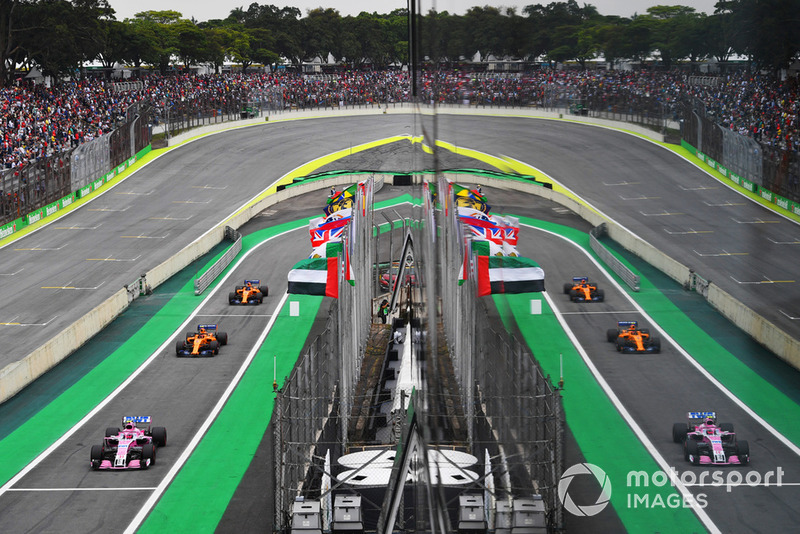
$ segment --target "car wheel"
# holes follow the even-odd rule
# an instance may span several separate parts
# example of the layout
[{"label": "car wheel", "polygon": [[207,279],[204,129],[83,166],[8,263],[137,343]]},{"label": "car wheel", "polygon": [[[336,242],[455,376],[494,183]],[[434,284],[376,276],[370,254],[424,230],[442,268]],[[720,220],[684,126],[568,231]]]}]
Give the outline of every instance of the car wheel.
[{"label": "car wheel", "polygon": [[216,338],[220,345],[227,345],[228,339],[227,333],[225,332],[219,332],[216,334]]},{"label": "car wheel", "polygon": [[607,332],[607,341],[610,342],[614,342],[617,340],[618,334],[618,330],[616,329],[608,329]]},{"label": "car wheel", "polygon": [[680,443],[684,441],[686,437],[688,430],[686,423],[674,423],[672,432],[673,438],[674,443]]},{"label": "car wheel", "polygon": [[724,432],[734,433],[734,425],[730,423],[721,423],[719,426],[720,430]]},{"label": "car wheel", "polygon": [[699,447],[697,442],[690,439],[686,441],[686,447],[685,460],[690,461],[694,465],[699,465],[700,462]]},{"label": "car wheel", "polygon": [[183,351],[185,347],[185,343],[184,341],[179,339],[176,343],[176,354],[180,355],[182,351]]},{"label": "car wheel", "polygon": [[738,440],[736,450],[737,448],[737,455],[741,463],[745,465],[749,464],[749,443],[745,440]]},{"label": "car wheel", "polygon": [[269,293],[269,289],[268,286],[264,285],[266,286],[260,286],[259,288],[261,292],[263,297],[267,297]]},{"label": "car wheel", "polygon": [[148,443],[144,445],[143,444],[140,465],[141,469],[146,469],[150,466],[146,465],[149,463],[145,460],[150,460],[150,463],[154,465],[155,463],[155,448],[152,443]]},{"label": "car wheel", "polygon": [[118,427],[107,427],[105,431],[105,437],[115,436],[119,434],[120,430]]},{"label": "car wheel", "polygon": [[236,302],[236,298],[237,296],[235,292],[230,292],[228,298],[229,304],[235,304]]},{"label": "car wheel", "polygon": [[165,427],[153,427],[151,431],[151,436],[153,440],[157,447],[164,447],[167,443],[167,433]]},{"label": "car wheel", "polygon": [[210,341],[208,345],[208,350],[212,352],[215,355],[219,354],[219,342],[214,340],[215,341]]},{"label": "car wheel", "polygon": [[651,345],[653,349],[653,351],[657,353],[660,352],[661,348],[661,343],[660,338],[654,337],[652,338],[651,339]]},{"label": "car wheel", "polygon": [[103,457],[103,445],[93,445],[91,449],[90,456],[91,467],[96,470],[100,467]]}]

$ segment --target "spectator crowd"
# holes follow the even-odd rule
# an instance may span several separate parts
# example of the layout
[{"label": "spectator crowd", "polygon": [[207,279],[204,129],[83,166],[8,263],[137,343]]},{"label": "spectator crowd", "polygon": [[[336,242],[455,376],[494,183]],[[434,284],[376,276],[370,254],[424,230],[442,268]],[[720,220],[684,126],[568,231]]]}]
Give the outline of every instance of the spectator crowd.
[{"label": "spectator crowd", "polygon": [[[109,132],[125,118],[128,107],[138,102],[149,101],[156,108],[203,98],[205,102],[219,102],[241,95],[283,109],[402,103],[412,101],[411,76],[406,72],[389,70],[363,72],[351,71],[334,74],[303,75],[288,73],[268,73],[204,75],[146,76],[131,90],[115,91],[113,82],[90,78],[67,82],[51,87],[21,83],[0,89],[0,161],[6,169],[26,165],[42,157],[65,151]],[[800,93],[797,80],[777,81],[771,77],[740,72],[714,78],[714,83],[692,83],[692,78],[683,72],[538,70],[518,75],[497,75],[453,71],[424,73],[421,78],[421,101],[441,104],[555,107],[554,98],[593,102],[594,107],[623,101],[632,107],[645,100],[660,102],[667,113],[676,113],[681,99],[692,97],[701,100],[708,114],[725,127],[752,137],[760,143],[795,152],[800,146]]]}]

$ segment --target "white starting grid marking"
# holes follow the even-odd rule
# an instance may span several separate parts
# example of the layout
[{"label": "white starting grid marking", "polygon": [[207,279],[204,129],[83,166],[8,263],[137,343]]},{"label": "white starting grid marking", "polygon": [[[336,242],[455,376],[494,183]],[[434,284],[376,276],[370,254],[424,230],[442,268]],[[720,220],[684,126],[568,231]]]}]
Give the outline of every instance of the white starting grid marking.
[{"label": "white starting grid marking", "polygon": [[768,240],[775,244],[780,245],[796,245],[800,244],[800,240],[790,241],[777,241],[773,239],[768,237]]},{"label": "white starting grid marking", "polygon": [[743,285],[773,284],[791,283],[795,283],[795,280],[772,280],[765,276],[765,280],[749,281],[741,281],[737,279],[731,275],[730,278],[738,284]]},{"label": "white starting grid marking", "polygon": [[121,195],[142,196],[147,196],[151,195],[156,191],[152,190],[145,193],[130,191],[115,191],[115,194]]},{"label": "white starting grid marking", "polygon": [[44,323],[30,323],[12,322],[18,317],[14,317],[11,322],[0,322],[0,326],[46,326],[59,316],[55,316],[48,321]]},{"label": "white starting grid marking", "polygon": [[698,230],[690,229],[686,231],[672,231],[666,228],[665,227],[664,231],[670,235],[683,235],[696,234],[700,234],[715,233],[711,230]]},{"label": "white starting grid marking", "polygon": [[679,186],[680,189],[684,191],[700,191],[705,190],[716,189],[718,188],[714,186],[710,187],[709,186],[689,187]]},{"label": "white starting grid marking", "polygon": [[13,492],[57,492],[90,491],[153,491],[157,489],[157,487],[100,487],[98,488],[10,488],[6,491]]},{"label": "white starting grid marking", "polygon": [[121,238],[140,239],[164,239],[169,236],[169,233],[166,234],[162,236],[147,236],[143,234],[137,235],[139,236],[132,236],[128,235],[120,236]]},{"label": "white starting grid marking", "polygon": [[111,256],[104,258],[87,258],[86,261],[97,261],[120,262],[132,262],[137,260],[142,256],[140,255],[136,257],[131,259],[118,259],[110,257]]},{"label": "white starting grid marking", "polygon": [[639,182],[629,182],[625,181],[625,182],[612,183],[608,183],[604,182],[603,183],[604,186],[613,187],[617,186],[638,185],[641,183]]},{"label": "white starting grid marking", "polygon": [[756,218],[755,220],[747,221],[741,221],[731,217],[732,220],[738,224],[777,224],[781,222],[778,220],[764,220],[760,218]]},{"label": "white starting grid marking", "polygon": [[791,320],[800,320],[800,316],[794,316],[790,315],[782,310],[779,309],[779,312],[786,317]]},{"label": "white starting grid marking", "polygon": [[152,217],[148,219],[150,220],[155,220],[176,221],[186,221],[194,217],[190,215],[189,217],[180,218],[174,217]]},{"label": "white starting grid marking", "polygon": [[666,211],[658,213],[647,213],[640,211],[640,214],[646,217],[670,216],[681,215],[685,215],[684,213],[676,212],[666,212]]},{"label": "white starting grid marking", "polygon": [[736,203],[729,201],[728,201],[721,203],[713,203],[705,201],[703,203],[710,207],[720,207],[737,206],[746,205],[743,203]]},{"label": "white starting grid marking", "polygon": [[44,248],[40,247],[24,248],[17,248],[13,250],[17,251],[57,251],[62,249],[66,247],[68,243],[65,243],[59,247],[55,248]]},{"label": "white starting grid marking", "polygon": [[194,201],[185,200],[181,201],[172,201],[172,203],[187,204],[204,204],[202,205],[208,204],[212,201],[211,200],[203,201],[204,202]]},{"label": "white starting grid marking", "polygon": [[64,285],[66,286],[42,286],[41,289],[74,290],[94,290],[98,289],[104,285],[105,281],[99,285],[94,287],[83,287]]},{"label": "white starting grid marking", "polygon": [[93,230],[98,228],[102,225],[93,226],[91,227],[81,226],[76,226],[74,225],[72,226],[54,227],[55,230]]},{"label": "white starting grid marking", "polygon": [[91,208],[87,210],[89,211],[102,212],[123,212],[127,211],[130,207],[131,206],[127,206],[127,207],[119,209],[105,208],[106,207],[100,208]]},{"label": "white starting grid marking", "polygon": [[728,252],[724,250],[719,253],[701,253],[695,250],[692,251],[699,256],[704,257],[708,257],[731,256],[737,256],[750,255],[746,252]]},{"label": "white starting grid marking", "polygon": [[662,197],[649,197],[645,196],[629,197],[624,197],[620,195],[620,199],[625,201],[634,200],[644,200],[659,199]]},{"label": "white starting grid marking", "polygon": [[190,188],[202,189],[217,190],[223,190],[227,189],[228,186],[217,187],[208,185],[205,185],[201,186],[190,186]]},{"label": "white starting grid marking", "polygon": [[24,270],[24,268],[21,268],[21,269],[15,272],[11,273],[0,273],[0,276],[13,276],[17,274],[18,274]]}]

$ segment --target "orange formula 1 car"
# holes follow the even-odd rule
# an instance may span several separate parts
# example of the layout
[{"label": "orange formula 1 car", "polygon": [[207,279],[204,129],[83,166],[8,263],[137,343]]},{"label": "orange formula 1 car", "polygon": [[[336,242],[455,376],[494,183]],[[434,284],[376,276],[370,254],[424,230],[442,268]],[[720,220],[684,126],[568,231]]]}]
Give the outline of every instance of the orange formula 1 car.
[{"label": "orange formula 1 car", "polygon": [[585,277],[573,277],[572,283],[565,283],[563,287],[564,293],[569,295],[572,302],[588,302],[595,301],[600,302],[604,301],[604,290],[599,289],[597,285],[592,283]]},{"label": "orange formula 1 car", "polygon": [[268,296],[268,286],[260,286],[260,280],[254,279],[256,280],[245,280],[243,286],[236,286],[234,292],[229,293],[228,299],[230,304],[261,304],[266,296]]},{"label": "orange formula 1 car", "polygon": [[661,343],[659,338],[651,336],[648,330],[643,328],[639,330],[637,321],[619,321],[617,329],[609,329],[607,332],[607,341],[615,343],[617,351],[625,353],[660,353]]},{"label": "orange formula 1 car", "polygon": [[190,332],[186,334],[185,340],[179,339],[176,344],[176,352],[178,356],[213,356],[219,353],[219,346],[227,344],[227,333],[221,332],[217,332],[217,324],[199,324],[195,333]]}]

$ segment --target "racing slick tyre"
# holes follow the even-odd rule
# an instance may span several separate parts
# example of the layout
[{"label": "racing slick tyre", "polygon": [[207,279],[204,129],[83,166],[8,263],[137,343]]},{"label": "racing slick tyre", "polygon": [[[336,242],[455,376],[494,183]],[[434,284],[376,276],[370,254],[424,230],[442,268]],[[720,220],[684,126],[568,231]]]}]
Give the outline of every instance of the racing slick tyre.
[{"label": "racing slick tyre", "polygon": [[679,443],[683,442],[686,438],[687,433],[688,429],[686,423],[674,423],[672,433],[674,443]]},{"label": "racing slick tyre", "polygon": [[720,430],[724,432],[728,432],[732,433],[734,432],[734,428],[733,424],[729,423],[721,423],[719,426]]},{"label": "racing slick tyre", "polygon": [[604,301],[604,290],[602,289],[597,289],[596,292],[597,301],[601,301],[600,302]]},{"label": "racing slick tyre", "polygon": [[697,442],[691,439],[687,439],[684,443],[683,448],[683,458],[688,462],[692,462],[692,464],[697,465],[700,463],[700,447],[697,446]]},{"label": "racing slick tyre", "polygon": [[213,355],[218,355],[219,353],[219,348],[220,344],[219,341],[213,340],[208,343],[208,350],[211,351]]},{"label": "racing slick tyre", "polygon": [[263,297],[267,297],[269,293],[269,291],[268,286],[264,285],[266,286],[260,286],[259,289],[262,294]]},{"label": "racing slick tyre", "polygon": [[103,457],[103,445],[93,445],[91,449],[90,456],[90,460],[92,469],[96,470],[100,467]]},{"label": "racing slick tyre", "polygon": [[618,336],[618,330],[616,329],[608,329],[607,332],[607,341],[610,342],[615,342]]},{"label": "racing slick tyre", "polygon": [[235,292],[230,292],[228,296],[228,300],[229,304],[235,304],[237,295]]},{"label": "racing slick tyre", "polygon": [[107,427],[105,431],[105,436],[108,437],[113,436],[117,436],[121,430],[117,427]]},{"label": "racing slick tyre", "polygon": [[149,459],[151,464],[155,465],[156,459],[155,447],[152,443],[148,443],[142,446],[142,455],[140,463],[140,467],[143,469],[148,469],[147,461]]},{"label": "racing slick tyre", "polygon": [[181,353],[185,348],[185,343],[184,341],[179,339],[176,343],[176,354],[180,355]]},{"label": "racing slick tyre", "polygon": [[244,289],[244,286],[238,285],[236,286],[235,287],[235,292],[237,292]]},{"label": "racing slick tyre", "polygon": [[656,337],[652,337],[654,338],[651,338],[651,347],[653,348],[653,352],[660,353],[661,349],[661,342],[660,338]]},{"label": "racing slick tyre", "polygon": [[216,338],[220,345],[227,345],[228,339],[227,333],[225,332],[219,332],[216,334]]},{"label": "racing slick tyre", "polygon": [[748,441],[744,440],[738,440],[736,450],[737,448],[737,455],[741,463],[745,465],[749,464],[749,445]]},{"label": "racing slick tyre", "polygon": [[563,286],[563,290],[564,294],[570,294],[571,291],[573,287],[573,284],[569,283],[565,283]]},{"label": "racing slick tyre", "polygon": [[690,461],[694,465],[699,465],[700,460],[698,443],[693,440],[687,440],[685,443],[685,460]]},{"label": "racing slick tyre", "polygon": [[153,427],[151,430],[151,436],[153,441],[157,447],[164,447],[167,442],[167,432],[165,427]]},{"label": "racing slick tyre", "polygon": [[570,300],[574,302],[577,302],[578,298],[579,295],[577,290],[572,290],[569,292],[570,298]]}]

